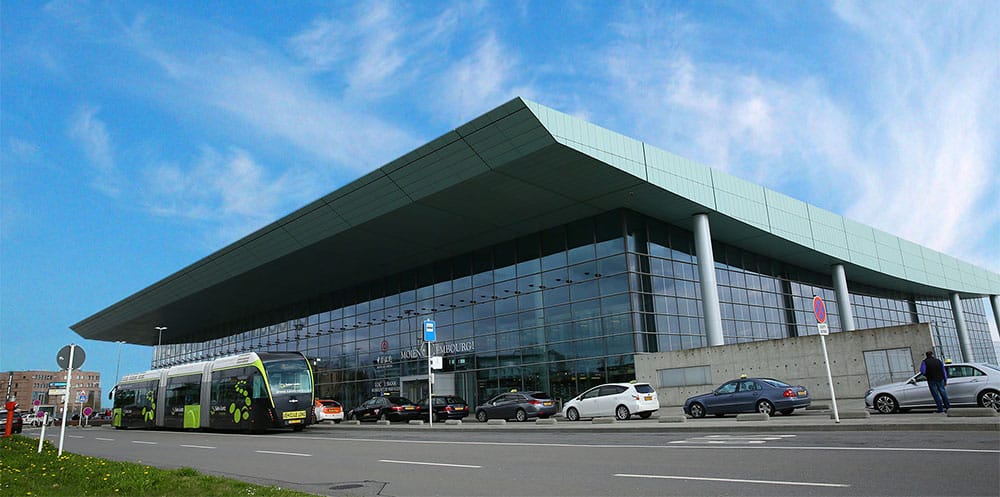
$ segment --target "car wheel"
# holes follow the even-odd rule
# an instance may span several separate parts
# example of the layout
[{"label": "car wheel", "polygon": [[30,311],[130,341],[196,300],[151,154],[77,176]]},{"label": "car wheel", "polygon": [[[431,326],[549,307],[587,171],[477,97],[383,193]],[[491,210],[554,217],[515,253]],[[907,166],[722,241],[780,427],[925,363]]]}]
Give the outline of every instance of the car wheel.
[{"label": "car wheel", "polygon": [[882,414],[888,414],[895,413],[899,411],[898,401],[889,394],[879,394],[873,401],[875,409]]},{"label": "car wheel", "polygon": [[476,418],[479,422],[483,422],[484,423],[488,421],[488,414],[484,411],[478,411],[476,414]]},{"label": "car wheel", "polygon": [[787,416],[791,415],[794,411],[794,409],[784,409],[786,410],[781,410],[780,413],[785,416]]},{"label": "car wheel", "polygon": [[515,419],[519,422],[523,422],[527,420],[527,416],[526,412],[522,409],[518,409],[515,414]]},{"label": "car wheel", "polygon": [[569,408],[566,413],[566,418],[570,421],[578,421],[580,418],[578,410],[575,408]]},{"label": "car wheel", "polygon": [[342,421],[338,419],[337,420],[333,420],[333,422],[336,424],[338,424]]},{"label": "car wheel", "polygon": [[630,413],[628,408],[624,405],[620,405],[616,407],[615,414],[615,419],[622,421],[627,420],[631,417],[631,413]]},{"label": "car wheel", "polygon": [[652,412],[644,412],[637,415],[642,419],[648,419],[652,414]]},{"label": "car wheel", "polygon": [[765,399],[758,402],[757,405],[757,411],[760,413],[766,414],[769,416],[773,416],[775,412],[775,408],[773,404],[769,401]]},{"label": "car wheel", "polygon": [[1000,392],[993,390],[986,390],[978,395],[978,404],[982,407],[990,407],[997,411],[1000,411]]},{"label": "car wheel", "polygon": [[690,413],[693,418],[702,418],[706,415],[705,409],[703,405],[699,403],[693,403],[689,408]]}]

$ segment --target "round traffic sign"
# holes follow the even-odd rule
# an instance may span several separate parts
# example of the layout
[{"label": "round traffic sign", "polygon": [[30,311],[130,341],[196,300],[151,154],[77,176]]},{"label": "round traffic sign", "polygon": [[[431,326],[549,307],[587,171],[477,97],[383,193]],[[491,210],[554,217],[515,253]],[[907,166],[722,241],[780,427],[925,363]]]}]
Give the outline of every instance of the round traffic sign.
[{"label": "round traffic sign", "polygon": [[93,410],[92,408],[88,406],[83,409],[83,412],[84,416],[90,417],[93,412]]},{"label": "round traffic sign", "polygon": [[813,301],[814,314],[815,314],[818,323],[825,323],[827,318],[827,314],[825,304],[821,297],[817,296],[814,296]]},{"label": "round traffic sign", "polygon": [[[86,354],[81,346],[72,344],[62,347],[57,355],[57,363],[61,369],[79,369],[85,360]],[[72,352],[72,366],[70,363],[71,349],[76,348]]]}]

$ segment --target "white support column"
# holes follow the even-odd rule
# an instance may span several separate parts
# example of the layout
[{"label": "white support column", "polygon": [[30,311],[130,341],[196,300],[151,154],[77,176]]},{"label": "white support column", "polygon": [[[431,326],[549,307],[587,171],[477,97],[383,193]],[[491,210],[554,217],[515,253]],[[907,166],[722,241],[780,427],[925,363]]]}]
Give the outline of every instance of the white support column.
[{"label": "white support column", "polygon": [[707,214],[701,213],[694,216],[694,229],[695,247],[698,264],[705,327],[709,346],[724,345],[724,341],[718,292],[715,273],[714,260],[709,222]]},{"label": "white support column", "polygon": [[996,327],[1000,331],[1000,295],[991,295],[990,298],[991,305],[993,312]]},{"label": "white support column", "polygon": [[845,271],[842,264],[836,264],[832,266],[834,288],[837,301],[837,306],[840,318],[842,331],[852,331],[856,329],[850,299]]},{"label": "white support column", "polygon": [[973,361],[974,359],[970,340],[967,329],[960,297],[958,293],[952,293],[950,296],[952,308],[962,354],[961,361]]}]

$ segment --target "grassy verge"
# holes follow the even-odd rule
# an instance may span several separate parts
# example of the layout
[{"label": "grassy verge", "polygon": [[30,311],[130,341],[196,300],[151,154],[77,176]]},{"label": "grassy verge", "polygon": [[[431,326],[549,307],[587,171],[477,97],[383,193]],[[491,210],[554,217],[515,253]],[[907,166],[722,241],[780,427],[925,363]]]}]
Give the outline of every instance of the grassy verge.
[{"label": "grassy verge", "polygon": [[47,441],[43,443],[42,453],[37,453],[38,441],[25,437],[17,435],[0,439],[0,496],[153,496],[172,497],[215,496],[315,497],[311,494],[274,487],[255,485],[235,480],[201,474],[192,469],[163,470],[138,463],[119,462],[64,452],[62,456],[57,456],[57,447]]}]

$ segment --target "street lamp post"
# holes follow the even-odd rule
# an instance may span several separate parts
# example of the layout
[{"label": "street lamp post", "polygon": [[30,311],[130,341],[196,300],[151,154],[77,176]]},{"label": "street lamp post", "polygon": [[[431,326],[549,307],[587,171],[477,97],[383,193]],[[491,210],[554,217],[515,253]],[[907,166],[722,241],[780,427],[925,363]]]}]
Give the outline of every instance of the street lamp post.
[{"label": "street lamp post", "polygon": [[161,346],[162,340],[162,332],[168,329],[166,326],[156,326],[155,328],[158,332],[158,339],[156,352],[158,357],[157,366],[159,366],[161,361],[159,356],[163,355],[162,354]]}]

